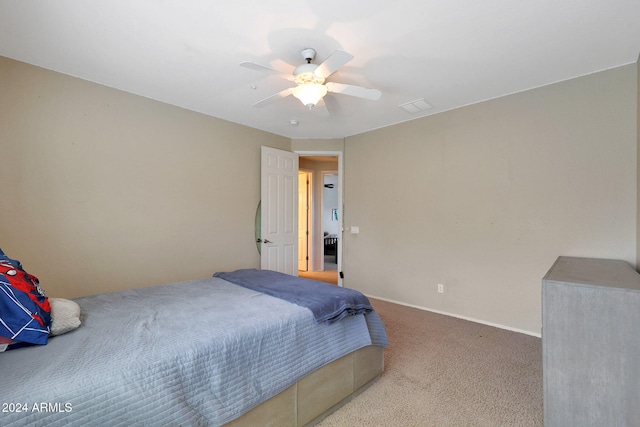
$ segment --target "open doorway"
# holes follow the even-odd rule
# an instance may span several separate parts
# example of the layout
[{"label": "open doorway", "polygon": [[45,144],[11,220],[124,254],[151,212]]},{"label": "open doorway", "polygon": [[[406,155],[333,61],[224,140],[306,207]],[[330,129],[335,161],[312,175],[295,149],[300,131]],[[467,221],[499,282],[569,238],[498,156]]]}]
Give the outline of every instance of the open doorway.
[{"label": "open doorway", "polygon": [[[308,255],[307,270],[299,269],[298,275],[334,284],[341,285],[339,274],[341,262],[342,216],[340,166],[339,155],[309,154],[300,153],[299,164],[299,170],[310,173],[309,200],[309,213]],[[299,239],[306,236],[299,235]]]},{"label": "open doorway", "polygon": [[338,176],[337,171],[322,171],[323,184],[322,195],[322,220],[323,242],[323,271],[337,271],[338,267],[338,242],[340,235],[339,216],[342,216],[338,208],[339,204],[338,195]]}]

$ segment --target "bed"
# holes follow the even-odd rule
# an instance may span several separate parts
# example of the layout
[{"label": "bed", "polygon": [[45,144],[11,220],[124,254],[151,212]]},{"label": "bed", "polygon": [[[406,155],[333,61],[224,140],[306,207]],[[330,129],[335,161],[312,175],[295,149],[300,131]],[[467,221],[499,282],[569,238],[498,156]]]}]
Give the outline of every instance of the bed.
[{"label": "bed", "polygon": [[[322,320],[314,310],[232,281],[230,277],[219,275],[211,278],[74,299],[81,308],[81,326],[71,332],[50,338],[47,344],[11,350],[0,354],[0,378],[2,382],[0,420],[1,426],[98,426],[166,425],[179,426],[259,425],[298,426],[313,424],[376,379],[383,370],[383,349],[387,342],[384,326],[375,311],[355,312]],[[306,287],[345,289],[295,277]]]}]

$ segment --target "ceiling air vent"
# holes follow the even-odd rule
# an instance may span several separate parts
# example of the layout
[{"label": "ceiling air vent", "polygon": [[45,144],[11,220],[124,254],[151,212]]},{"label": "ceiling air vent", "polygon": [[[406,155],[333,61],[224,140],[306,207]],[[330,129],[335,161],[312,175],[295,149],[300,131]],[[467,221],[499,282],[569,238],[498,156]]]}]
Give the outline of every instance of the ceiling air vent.
[{"label": "ceiling air vent", "polygon": [[410,113],[416,113],[432,108],[430,104],[426,102],[424,98],[416,100],[403,104],[399,105],[399,107]]}]

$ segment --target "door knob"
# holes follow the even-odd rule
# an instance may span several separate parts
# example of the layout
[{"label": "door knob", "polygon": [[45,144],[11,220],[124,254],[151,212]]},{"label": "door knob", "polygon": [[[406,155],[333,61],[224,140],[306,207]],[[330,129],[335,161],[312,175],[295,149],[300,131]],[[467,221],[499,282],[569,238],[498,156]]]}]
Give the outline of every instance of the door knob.
[{"label": "door knob", "polygon": [[272,242],[266,239],[263,241],[266,245],[268,243],[272,243]]}]

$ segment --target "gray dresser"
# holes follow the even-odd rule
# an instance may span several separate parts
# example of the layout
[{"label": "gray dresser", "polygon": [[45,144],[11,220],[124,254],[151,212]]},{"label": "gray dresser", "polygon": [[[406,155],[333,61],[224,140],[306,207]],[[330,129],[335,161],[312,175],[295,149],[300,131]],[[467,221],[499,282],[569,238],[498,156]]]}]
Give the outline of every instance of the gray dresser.
[{"label": "gray dresser", "polygon": [[559,257],[542,281],[542,330],[544,394],[544,419],[546,427],[567,426],[585,427],[590,426],[640,426],[640,276],[627,262],[616,260],[564,257]]}]

